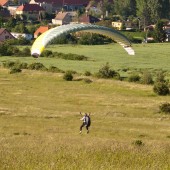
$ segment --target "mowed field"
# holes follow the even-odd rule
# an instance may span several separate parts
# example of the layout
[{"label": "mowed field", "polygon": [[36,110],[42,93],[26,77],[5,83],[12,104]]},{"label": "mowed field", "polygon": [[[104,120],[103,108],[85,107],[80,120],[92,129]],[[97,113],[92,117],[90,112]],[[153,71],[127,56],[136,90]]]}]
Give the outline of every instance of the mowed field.
[{"label": "mowed field", "polygon": [[[170,96],[157,96],[153,91],[152,86],[130,83],[123,81],[98,79],[93,77],[87,77],[93,81],[89,84],[82,81],[75,81],[82,75],[75,75],[73,81],[69,82],[63,80],[63,74],[45,72],[41,71],[22,70],[22,73],[14,74],[9,74],[9,70],[0,67],[0,169],[19,170],[33,170],[37,169],[48,170],[75,170],[80,169],[85,170],[104,170],[121,169],[136,170],[140,169],[157,170],[170,170],[170,115],[164,114],[159,112],[159,105],[164,102],[170,102]],[[136,52],[136,56],[128,56],[118,45],[96,46],[50,46],[48,49],[61,52],[83,54],[89,57],[89,61],[69,61],[60,59],[42,58],[37,59],[29,58],[20,58],[12,57],[12,60],[19,60],[23,62],[41,62],[48,66],[53,65],[65,70],[74,70],[80,73],[87,71],[96,72],[103,65],[107,62],[115,69],[129,68],[134,69],[146,69],[157,70],[161,69],[169,71],[170,53],[169,44],[149,44],[145,45],[133,45]],[[79,111],[84,112],[91,113],[92,122],[89,135],[83,128],[83,133],[79,135],[80,119]],[[11,57],[0,57],[0,61],[11,60]]]},{"label": "mowed field", "polygon": [[[54,58],[40,58],[36,59],[32,57],[0,57],[0,61],[13,60],[18,60],[22,62],[32,63],[35,62],[40,62],[44,64],[48,68],[51,66],[55,66],[63,70],[73,70],[79,73],[84,73],[85,71],[89,71],[93,73],[97,72],[100,68],[108,62],[111,67],[116,70],[123,69],[137,70],[142,69],[147,69],[152,71],[161,69],[170,71],[169,62],[170,64],[170,56],[169,58],[170,50],[170,43],[161,43],[159,44],[133,44],[133,48],[135,51],[135,56],[131,56],[127,54],[125,50],[118,44],[100,45],[92,46],[84,45],[52,45],[47,47],[46,50],[50,50],[54,52],[69,53],[75,54],[84,55],[88,57],[88,61],[80,61],[66,60]],[[24,49],[24,46],[19,47]]]}]

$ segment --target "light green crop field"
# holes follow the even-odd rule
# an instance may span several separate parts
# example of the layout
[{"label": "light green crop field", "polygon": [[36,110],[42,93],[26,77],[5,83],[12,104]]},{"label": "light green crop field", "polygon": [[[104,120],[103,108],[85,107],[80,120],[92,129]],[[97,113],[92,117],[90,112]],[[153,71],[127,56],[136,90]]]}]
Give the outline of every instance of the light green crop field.
[{"label": "light green crop field", "polygon": [[[64,81],[62,74],[37,71],[24,70],[20,73],[14,74],[9,74],[9,70],[0,67],[0,169],[5,170],[79,170],[120,170],[124,169],[131,170],[170,170],[170,115],[159,112],[159,105],[164,102],[170,102],[170,96],[157,96],[153,91],[152,86],[130,83],[123,81],[97,79],[93,77],[89,77],[93,82],[89,84],[82,81],[76,81],[81,75],[75,75],[73,81]],[[44,58],[34,59],[30,57],[18,59],[22,61],[31,63],[35,61],[42,62],[47,66],[54,65],[66,70],[74,70],[81,73],[87,70],[93,72],[97,71],[101,66],[108,61],[113,68],[156,69],[163,69],[169,71],[169,55],[170,53],[169,44],[147,44],[143,45],[133,45],[136,52],[136,56],[128,56],[118,45],[96,46],[49,46],[48,49],[61,52],[83,54],[89,57],[89,61],[72,61],[50,58]],[[81,123],[79,111],[84,112],[91,113],[92,122],[89,135],[84,128],[83,133],[79,135],[79,129]],[[16,60],[19,58],[13,57],[0,57],[0,61],[9,60]]]}]

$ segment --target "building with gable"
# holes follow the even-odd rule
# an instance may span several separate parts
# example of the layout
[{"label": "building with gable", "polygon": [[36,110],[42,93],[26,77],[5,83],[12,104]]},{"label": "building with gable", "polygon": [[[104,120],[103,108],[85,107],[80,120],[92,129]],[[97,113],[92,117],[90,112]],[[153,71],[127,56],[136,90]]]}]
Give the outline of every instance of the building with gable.
[{"label": "building with gable", "polygon": [[4,28],[0,28],[0,43],[1,43],[7,40],[11,39],[15,39],[15,37],[8,31]]},{"label": "building with gable", "polygon": [[52,18],[52,23],[56,25],[64,25],[69,24],[75,22],[77,22],[77,13],[75,12],[59,12],[53,20]]},{"label": "building with gable", "polygon": [[71,11],[75,10],[84,6],[87,6],[89,2],[89,0],[31,0],[30,3],[31,4],[37,4],[42,7],[43,7],[46,12],[49,13],[56,13],[57,11],[61,11],[62,8],[63,10],[63,8],[67,11]]},{"label": "building with gable", "polygon": [[45,11],[44,10],[43,8],[36,4],[26,4],[19,6],[16,10],[16,15],[18,15],[22,18],[24,16],[28,19],[37,20],[41,19],[41,17]]},{"label": "building with gable", "polygon": [[5,7],[7,7],[9,4],[9,0],[0,0],[0,6]]},{"label": "building with gable", "polygon": [[99,19],[91,15],[86,14],[82,15],[79,19],[79,23],[86,24],[93,24],[100,21]]}]

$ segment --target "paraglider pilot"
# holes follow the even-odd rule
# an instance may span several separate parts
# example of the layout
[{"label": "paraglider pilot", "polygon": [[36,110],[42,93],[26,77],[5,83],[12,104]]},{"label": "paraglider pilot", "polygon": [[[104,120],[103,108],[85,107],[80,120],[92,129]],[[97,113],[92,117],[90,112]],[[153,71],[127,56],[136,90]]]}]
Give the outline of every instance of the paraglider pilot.
[{"label": "paraglider pilot", "polygon": [[[85,126],[88,134],[89,132],[89,128],[91,124],[90,114],[85,113],[84,115],[80,120],[84,121],[83,122],[81,126],[80,127],[80,133],[79,131],[80,135],[82,132],[82,128]],[[82,115],[81,111],[80,114]]]}]

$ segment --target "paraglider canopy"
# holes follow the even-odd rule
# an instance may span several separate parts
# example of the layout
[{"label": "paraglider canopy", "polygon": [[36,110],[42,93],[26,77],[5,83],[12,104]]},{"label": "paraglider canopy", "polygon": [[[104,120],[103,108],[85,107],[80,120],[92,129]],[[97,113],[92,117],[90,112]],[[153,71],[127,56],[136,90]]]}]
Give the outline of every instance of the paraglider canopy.
[{"label": "paraglider canopy", "polygon": [[131,44],[129,40],[124,35],[117,31],[113,29],[107,27],[95,25],[87,24],[67,24],[69,25],[64,25],[53,28],[49,30],[42,34],[37,38],[32,46],[31,51],[31,55],[37,58],[42,53],[45,48],[53,39],[61,36],[62,35],[67,35],[67,34],[81,31],[86,32],[95,33],[103,35],[108,37],[112,39],[118,43],[126,50],[129,55],[134,55],[135,53],[133,49],[131,48]]}]

